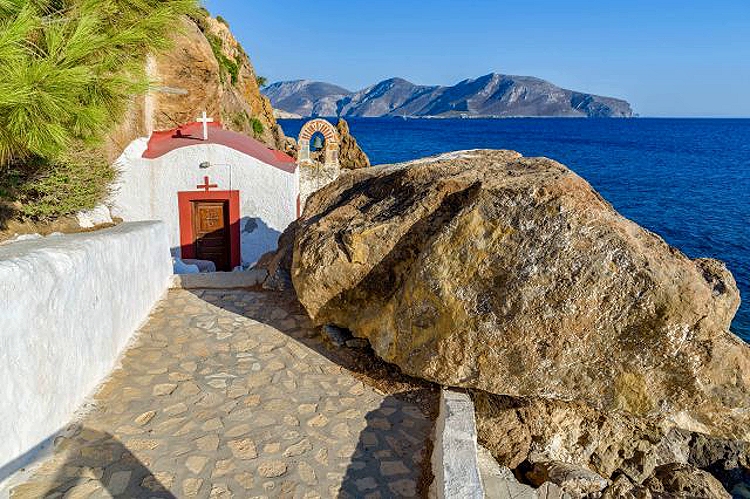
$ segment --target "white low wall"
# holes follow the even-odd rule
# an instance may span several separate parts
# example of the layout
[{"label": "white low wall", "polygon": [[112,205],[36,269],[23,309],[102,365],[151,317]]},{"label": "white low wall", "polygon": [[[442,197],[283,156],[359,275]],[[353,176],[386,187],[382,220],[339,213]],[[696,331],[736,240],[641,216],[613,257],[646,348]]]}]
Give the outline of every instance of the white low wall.
[{"label": "white low wall", "polygon": [[26,454],[59,430],[103,378],[112,370],[120,352],[168,287],[172,270],[166,226],[160,222],[139,222],[126,224],[92,233],[57,236],[0,246],[0,427],[0,481]]},{"label": "white low wall", "polygon": [[434,478],[429,495],[431,499],[450,499],[454,498],[471,499],[484,499],[485,496],[478,465],[478,448],[474,406],[468,394],[462,391],[444,388],[441,392],[440,409],[435,428],[435,436],[432,460],[432,469]]}]

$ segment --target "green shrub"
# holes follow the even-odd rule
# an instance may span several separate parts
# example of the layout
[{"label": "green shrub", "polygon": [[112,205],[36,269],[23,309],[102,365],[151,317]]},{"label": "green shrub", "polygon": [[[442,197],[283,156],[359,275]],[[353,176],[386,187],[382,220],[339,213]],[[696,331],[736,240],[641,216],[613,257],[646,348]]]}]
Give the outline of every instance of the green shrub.
[{"label": "green shrub", "polygon": [[237,84],[239,77],[240,64],[236,61],[233,61],[226,56],[223,51],[223,42],[217,35],[209,32],[204,33],[211,47],[220,69],[220,77],[224,82],[226,75],[230,75],[230,80],[233,85]]},{"label": "green shrub", "polygon": [[16,203],[17,217],[21,219],[48,220],[94,208],[108,193],[110,184],[115,178],[116,172],[99,151],[80,145],[53,161],[38,157],[29,158],[22,164],[12,166],[0,181],[0,192],[3,198],[11,197]]},{"label": "green shrub", "polygon": [[256,81],[259,87],[261,88],[265,87],[268,83],[268,81],[266,77],[262,76],[256,76]]},{"label": "green shrub", "polygon": [[264,127],[262,123],[259,119],[255,118],[251,118],[250,123],[253,134],[255,138],[259,138],[263,135],[264,131]]},{"label": "green shrub", "polygon": [[224,25],[229,28],[229,24],[221,15],[217,15],[216,20]]},{"label": "green shrub", "polygon": [[255,138],[260,138],[263,134],[265,129],[262,122],[258,118],[250,117],[246,111],[242,111],[231,114],[230,121],[236,131],[250,131]]}]

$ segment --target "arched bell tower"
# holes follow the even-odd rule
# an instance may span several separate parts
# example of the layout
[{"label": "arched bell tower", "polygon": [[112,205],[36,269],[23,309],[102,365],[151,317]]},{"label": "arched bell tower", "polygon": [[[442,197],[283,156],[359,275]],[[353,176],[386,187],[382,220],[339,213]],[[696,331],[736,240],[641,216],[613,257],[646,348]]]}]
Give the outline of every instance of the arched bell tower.
[{"label": "arched bell tower", "polygon": [[310,152],[311,141],[313,136],[318,132],[322,134],[325,140],[324,145],[325,155],[324,166],[339,166],[339,154],[340,142],[339,135],[335,127],[329,122],[323,119],[314,119],[305,124],[300,133],[298,143],[299,148],[298,161],[300,165],[313,162]]}]

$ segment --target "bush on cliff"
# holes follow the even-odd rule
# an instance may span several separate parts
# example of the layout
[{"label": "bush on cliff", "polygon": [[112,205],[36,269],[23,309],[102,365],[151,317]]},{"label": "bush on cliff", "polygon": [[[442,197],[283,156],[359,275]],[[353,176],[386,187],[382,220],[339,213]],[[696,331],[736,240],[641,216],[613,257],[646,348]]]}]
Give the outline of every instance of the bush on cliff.
[{"label": "bush on cliff", "polygon": [[[73,174],[71,178],[84,178],[87,172],[99,172],[104,155],[95,151],[110,129],[120,121],[132,97],[148,90],[144,62],[147,54],[168,47],[171,33],[178,17],[195,9],[195,0],[41,0],[30,2],[23,0],[0,0],[0,106],[0,192],[6,205],[21,206],[20,215],[36,218],[59,215],[90,207],[89,196],[78,197],[84,186],[63,182],[47,183],[58,172],[67,171]],[[87,179],[97,184],[95,191],[104,194],[112,172]],[[64,209],[46,210],[44,199],[57,199]],[[84,154],[70,154],[82,145],[88,151]],[[75,199],[87,199],[81,203]]]}]

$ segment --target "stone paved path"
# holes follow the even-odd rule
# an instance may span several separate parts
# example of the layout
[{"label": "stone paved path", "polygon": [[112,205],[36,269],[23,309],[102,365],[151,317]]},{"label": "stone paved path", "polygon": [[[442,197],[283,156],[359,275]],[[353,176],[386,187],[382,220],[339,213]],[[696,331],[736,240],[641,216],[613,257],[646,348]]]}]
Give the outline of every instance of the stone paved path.
[{"label": "stone paved path", "polygon": [[117,368],[95,397],[94,409],[57,439],[53,455],[36,469],[30,480],[12,489],[11,498],[63,497],[69,498],[132,497],[238,498],[263,497],[315,498],[320,497],[415,497],[433,422],[405,397],[384,396],[326,357],[324,345],[299,309],[273,294],[236,290],[174,291],[160,303]]}]

